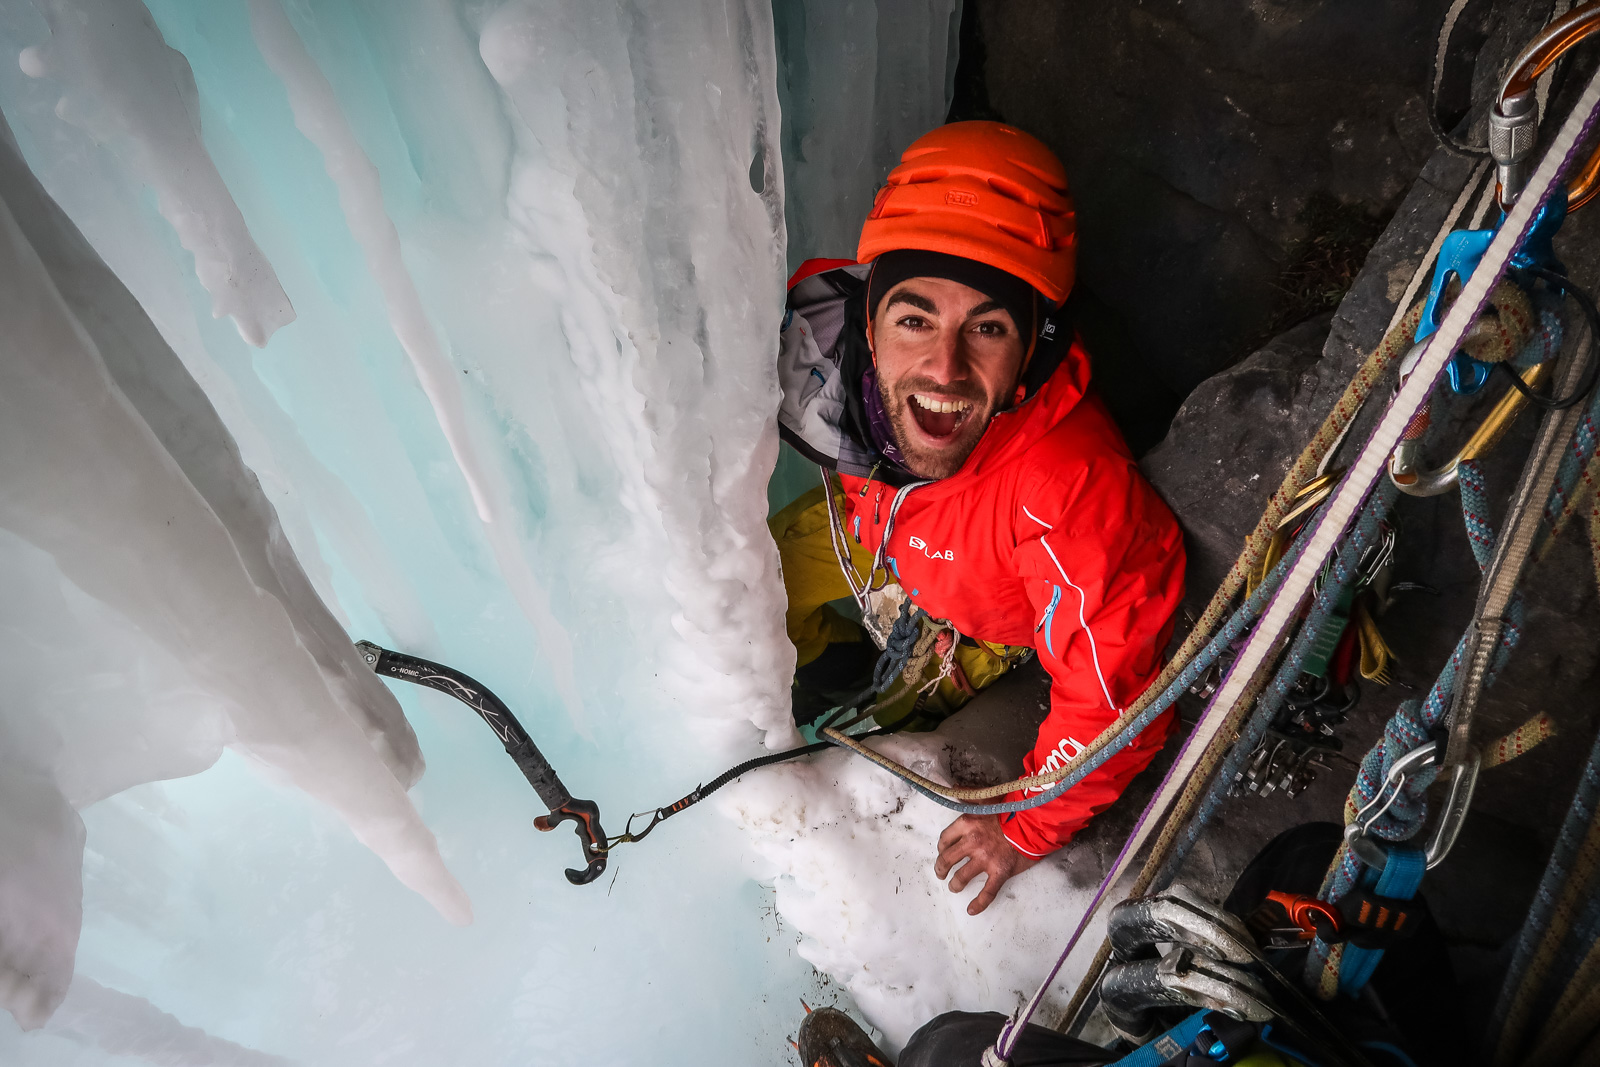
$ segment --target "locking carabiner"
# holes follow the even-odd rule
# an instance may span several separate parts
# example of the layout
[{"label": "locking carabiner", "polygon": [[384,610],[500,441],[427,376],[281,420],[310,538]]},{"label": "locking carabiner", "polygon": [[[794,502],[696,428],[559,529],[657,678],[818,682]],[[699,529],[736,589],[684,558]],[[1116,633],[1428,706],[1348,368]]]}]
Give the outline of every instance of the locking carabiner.
[{"label": "locking carabiner", "polygon": [[[1517,200],[1527,179],[1530,161],[1537,143],[1538,105],[1535,88],[1536,79],[1571,48],[1600,29],[1600,1],[1581,5],[1543,29],[1513,61],[1503,80],[1489,119],[1489,148],[1497,166],[1498,196],[1502,210],[1508,210]],[[1600,192],[1600,146],[1566,184],[1567,210],[1576,211]]]}]

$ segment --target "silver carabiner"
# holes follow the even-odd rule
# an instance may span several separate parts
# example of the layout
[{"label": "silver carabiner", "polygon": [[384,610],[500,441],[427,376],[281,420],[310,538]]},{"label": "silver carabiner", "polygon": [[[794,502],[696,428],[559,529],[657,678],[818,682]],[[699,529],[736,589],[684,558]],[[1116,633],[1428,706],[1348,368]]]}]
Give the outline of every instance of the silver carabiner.
[{"label": "silver carabiner", "polygon": [[1408,777],[1436,763],[1438,756],[1438,742],[1430,741],[1404,755],[1392,765],[1377,794],[1359,810],[1344,830],[1344,839],[1347,846],[1366,865],[1381,871],[1387,862],[1387,852],[1367,835],[1371,827],[1398,799]]},{"label": "silver carabiner", "polygon": [[1481,766],[1481,755],[1477,749],[1468,747],[1464,761],[1453,768],[1448,796],[1438,824],[1426,849],[1426,869],[1431,870],[1445,859],[1455,843],[1470,807]]}]

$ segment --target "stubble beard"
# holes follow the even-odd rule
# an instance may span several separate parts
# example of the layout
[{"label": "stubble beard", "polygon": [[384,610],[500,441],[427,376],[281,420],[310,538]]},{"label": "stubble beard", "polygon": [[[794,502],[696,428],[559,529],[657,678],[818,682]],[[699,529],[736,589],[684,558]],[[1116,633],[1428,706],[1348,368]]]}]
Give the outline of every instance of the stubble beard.
[{"label": "stubble beard", "polygon": [[[927,379],[911,378],[890,384],[879,380],[879,390],[896,441],[908,470],[919,478],[933,480],[946,478],[960,470],[977,445],[999,405],[998,400],[985,394],[977,385],[941,385]],[[972,402],[971,410],[946,445],[937,449],[923,448],[915,438],[916,428],[906,424],[916,417],[910,412],[911,395],[918,392],[952,395]]]}]

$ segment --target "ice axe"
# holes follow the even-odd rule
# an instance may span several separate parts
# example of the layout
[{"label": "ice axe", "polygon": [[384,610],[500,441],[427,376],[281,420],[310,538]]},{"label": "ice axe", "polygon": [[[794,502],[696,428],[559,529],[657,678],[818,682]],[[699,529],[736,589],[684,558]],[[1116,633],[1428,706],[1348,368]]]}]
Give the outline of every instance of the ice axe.
[{"label": "ice axe", "polygon": [[550,831],[566,820],[574,820],[587,866],[583,869],[565,869],[566,878],[574,885],[585,885],[600,877],[606,866],[606,836],[600,824],[598,806],[592,801],[574,799],[512,712],[489,689],[471,677],[442,664],[388,650],[365,640],[355,645],[375,673],[440,691],[468,705],[487,723],[550,812],[533,820],[537,830]]}]

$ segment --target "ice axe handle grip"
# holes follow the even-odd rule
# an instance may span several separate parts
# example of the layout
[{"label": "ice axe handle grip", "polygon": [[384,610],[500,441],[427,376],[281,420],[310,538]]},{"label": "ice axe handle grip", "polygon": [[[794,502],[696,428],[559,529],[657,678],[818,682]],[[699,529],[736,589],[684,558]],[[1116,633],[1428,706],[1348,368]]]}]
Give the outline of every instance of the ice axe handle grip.
[{"label": "ice axe handle grip", "polygon": [[534,824],[539,831],[551,831],[564,821],[571,820],[576,823],[575,830],[580,839],[587,865],[585,869],[566,869],[564,873],[569,882],[575,885],[583,885],[595,881],[605,870],[607,857],[603,849],[607,839],[599,820],[598,806],[592,801],[571,799],[548,815],[535,817]]}]

